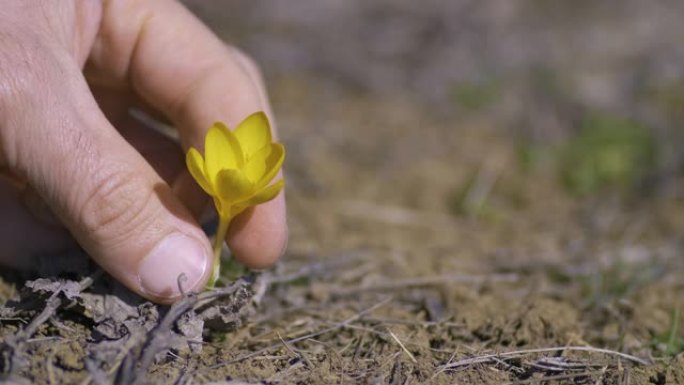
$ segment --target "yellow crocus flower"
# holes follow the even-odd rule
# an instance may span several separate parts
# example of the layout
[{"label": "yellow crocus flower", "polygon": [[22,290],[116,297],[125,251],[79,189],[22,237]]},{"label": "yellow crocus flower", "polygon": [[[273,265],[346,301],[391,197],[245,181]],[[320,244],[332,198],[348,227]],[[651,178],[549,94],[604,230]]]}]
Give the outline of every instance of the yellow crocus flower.
[{"label": "yellow crocus flower", "polygon": [[219,224],[214,245],[214,266],[208,287],[213,288],[219,276],[221,248],[230,223],[233,218],[248,208],[274,199],[284,186],[284,179],[280,179],[275,184],[270,184],[281,168],[285,155],[285,150],[282,144],[272,142],[270,124],[264,112],[258,112],[249,116],[232,131],[221,122],[214,123],[206,134],[204,158],[197,149],[191,147],[187,153],[186,160],[187,166],[191,174],[204,191],[213,198],[219,217]]}]

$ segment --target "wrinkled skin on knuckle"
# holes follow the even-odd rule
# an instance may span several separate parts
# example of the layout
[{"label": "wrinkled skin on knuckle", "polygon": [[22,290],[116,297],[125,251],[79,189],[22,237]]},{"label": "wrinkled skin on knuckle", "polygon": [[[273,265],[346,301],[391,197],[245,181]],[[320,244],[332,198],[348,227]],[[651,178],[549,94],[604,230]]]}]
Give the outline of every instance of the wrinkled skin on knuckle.
[{"label": "wrinkled skin on knuckle", "polygon": [[96,173],[97,177],[88,185],[79,210],[77,229],[81,230],[85,239],[95,243],[100,247],[118,245],[144,232],[147,227],[152,226],[153,222],[158,216],[154,211],[154,207],[150,204],[153,199],[153,191],[140,188],[147,185],[136,172],[109,167]]}]

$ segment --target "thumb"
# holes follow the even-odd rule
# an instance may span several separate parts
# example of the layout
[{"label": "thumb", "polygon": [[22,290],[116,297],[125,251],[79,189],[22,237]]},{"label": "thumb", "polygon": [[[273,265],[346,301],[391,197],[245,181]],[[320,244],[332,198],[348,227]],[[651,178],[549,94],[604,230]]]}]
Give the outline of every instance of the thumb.
[{"label": "thumb", "polygon": [[[14,91],[14,98],[0,100],[0,110],[6,111],[0,120],[0,160],[25,178],[51,207],[81,245],[103,268],[133,291],[158,302],[170,302],[178,298],[182,291],[200,290],[209,278],[211,262],[211,250],[208,240],[188,211],[174,196],[169,187],[143,158],[119,134],[104,117],[92,96],[78,66],[63,65],[58,76],[43,76],[39,84],[29,76],[17,83],[28,85]],[[186,279],[178,281],[183,274]]]}]

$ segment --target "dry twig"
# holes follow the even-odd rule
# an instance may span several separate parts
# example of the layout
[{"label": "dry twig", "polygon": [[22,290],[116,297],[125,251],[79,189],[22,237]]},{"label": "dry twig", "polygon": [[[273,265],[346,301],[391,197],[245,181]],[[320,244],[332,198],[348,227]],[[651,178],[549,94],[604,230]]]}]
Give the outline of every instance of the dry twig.
[{"label": "dry twig", "polygon": [[389,334],[392,338],[401,348],[408,356],[411,360],[412,362],[417,364],[417,361],[413,354],[411,353],[399,339],[388,327],[387,330]]},{"label": "dry twig", "polygon": [[515,351],[489,354],[468,358],[454,362],[450,364],[443,366],[444,369],[455,369],[480,363],[488,363],[495,359],[505,360],[529,354],[557,352],[578,351],[611,355],[616,356],[646,366],[651,365],[648,361],[628,354],[606,349],[596,348],[588,346],[567,346],[565,347],[557,347],[521,350]]},{"label": "dry twig", "polygon": [[377,292],[403,290],[411,288],[423,287],[440,285],[453,283],[474,284],[481,284],[489,282],[516,282],[519,278],[517,274],[502,274],[480,275],[452,274],[442,275],[410,278],[387,281],[365,286],[357,286],[341,287],[330,289],[333,297],[338,298],[352,296],[367,292]]}]

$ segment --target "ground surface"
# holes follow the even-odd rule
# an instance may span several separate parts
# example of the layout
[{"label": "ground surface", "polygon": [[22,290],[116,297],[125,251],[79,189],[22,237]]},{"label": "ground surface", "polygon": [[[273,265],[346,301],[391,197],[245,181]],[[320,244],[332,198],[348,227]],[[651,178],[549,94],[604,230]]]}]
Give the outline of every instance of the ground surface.
[{"label": "ground surface", "polygon": [[[36,383],[180,383],[251,383],[528,384],[684,384],[684,191],[677,130],[684,110],[683,53],[675,43],[682,6],[674,2],[621,2],[620,11],[583,1],[566,10],[560,2],[519,2],[516,7],[505,1],[430,1],[428,5],[407,1],[297,1],[210,6],[196,0],[189,5],[219,33],[239,43],[263,64],[288,156],[286,171],[291,239],[287,256],[274,270],[246,277],[216,301],[203,305],[192,297],[173,309],[159,308],[134,297],[101,275],[83,281],[93,268],[72,262],[71,281],[36,281],[26,288],[22,277],[7,274],[0,285],[1,369]],[[634,125],[650,133],[656,155],[640,158],[645,140],[593,140],[585,131],[608,132],[619,138]],[[624,156],[617,166],[599,156],[614,150]],[[594,170],[585,178],[566,177],[586,168]],[[220,302],[223,318],[211,311]],[[190,306],[195,310],[171,323]]]}]

